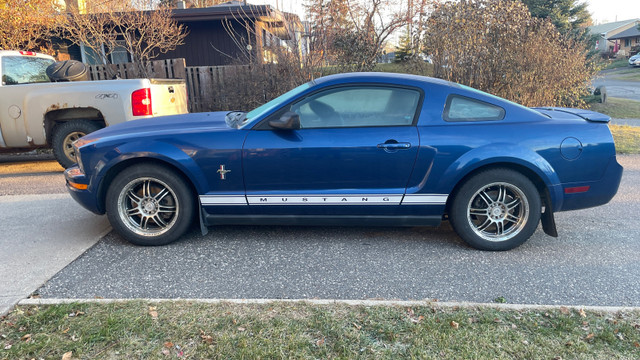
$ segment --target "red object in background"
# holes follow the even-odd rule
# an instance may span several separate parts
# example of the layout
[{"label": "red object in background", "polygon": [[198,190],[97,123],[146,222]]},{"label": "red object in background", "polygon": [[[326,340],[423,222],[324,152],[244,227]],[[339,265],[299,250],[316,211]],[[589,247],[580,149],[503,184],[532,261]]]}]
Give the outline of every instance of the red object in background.
[{"label": "red object in background", "polygon": [[152,104],[151,97],[150,88],[145,88],[134,91],[131,96],[132,110],[133,116],[141,116],[152,115]]}]

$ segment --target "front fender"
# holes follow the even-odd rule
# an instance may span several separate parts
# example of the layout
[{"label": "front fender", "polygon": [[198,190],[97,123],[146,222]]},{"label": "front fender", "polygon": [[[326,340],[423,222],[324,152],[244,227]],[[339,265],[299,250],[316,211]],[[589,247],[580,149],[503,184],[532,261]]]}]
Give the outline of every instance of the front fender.
[{"label": "front fender", "polygon": [[199,193],[203,193],[207,183],[206,179],[201,169],[188,153],[188,151],[170,143],[159,141],[136,141],[122,144],[115,147],[104,155],[103,159],[107,159],[101,164],[99,163],[90,165],[97,170],[95,176],[97,182],[100,183],[107,175],[110,170],[124,163],[140,159],[148,159],[160,161],[168,164],[176,168],[186,176]]},{"label": "front fender", "polygon": [[544,183],[549,192],[551,202],[554,210],[562,207],[562,187],[556,171],[544,158],[537,153],[527,148],[513,144],[505,143],[498,143],[484,146],[473,149],[465,153],[457,159],[445,170],[438,183],[438,188],[447,190],[450,194],[458,183],[471,173],[481,168],[494,165],[515,165],[526,168],[537,175]]}]

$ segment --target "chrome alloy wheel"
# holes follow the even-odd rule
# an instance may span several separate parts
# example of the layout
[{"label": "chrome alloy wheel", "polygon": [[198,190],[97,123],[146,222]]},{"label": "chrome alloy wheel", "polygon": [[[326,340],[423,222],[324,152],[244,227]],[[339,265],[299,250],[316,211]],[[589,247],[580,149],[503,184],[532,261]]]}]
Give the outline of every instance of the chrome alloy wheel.
[{"label": "chrome alloy wheel", "polygon": [[137,234],[143,236],[156,236],[161,235],[171,229],[176,222],[180,210],[178,199],[174,191],[165,183],[157,179],[148,177],[134,179],[124,186],[120,192],[117,203],[119,216],[128,229]]},{"label": "chrome alloy wheel", "polygon": [[522,190],[512,184],[501,182],[495,182],[487,185],[478,190],[471,198],[467,207],[467,219],[472,230],[481,238],[493,242],[499,242],[508,240],[519,234],[526,225],[530,210],[527,198]]}]

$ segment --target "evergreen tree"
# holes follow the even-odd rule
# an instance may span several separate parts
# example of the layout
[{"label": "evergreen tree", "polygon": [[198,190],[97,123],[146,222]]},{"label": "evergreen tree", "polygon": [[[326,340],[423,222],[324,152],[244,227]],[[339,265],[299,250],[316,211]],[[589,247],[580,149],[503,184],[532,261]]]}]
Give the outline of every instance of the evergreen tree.
[{"label": "evergreen tree", "polygon": [[400,42],[395,51],[395,63],[403,62],[409,59],[414,53],[411,42],[409,31],[407,30],[400,40]]},{"label": "evergreen tree", "polygon": [[588,11],[586,2],[580,3],[576,0],[521,0],[528,8],[532,16],[539,18],[550,20],[561,34],[580,33],[580,29],[588,25],[591,21],[591,17]]}]

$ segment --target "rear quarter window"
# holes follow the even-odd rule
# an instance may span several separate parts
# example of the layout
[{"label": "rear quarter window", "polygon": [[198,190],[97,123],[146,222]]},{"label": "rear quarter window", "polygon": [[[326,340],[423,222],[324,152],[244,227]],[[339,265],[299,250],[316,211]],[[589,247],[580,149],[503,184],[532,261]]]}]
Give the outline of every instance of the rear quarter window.
[{"label": "rear quarter window", "polygon": [[463,122],[486,121],[496,121],[504,119],[505,111],[502,107],[479,100],[459,95],[450,95],[448,96],[443,114],[443,120],[450,122]]}]

